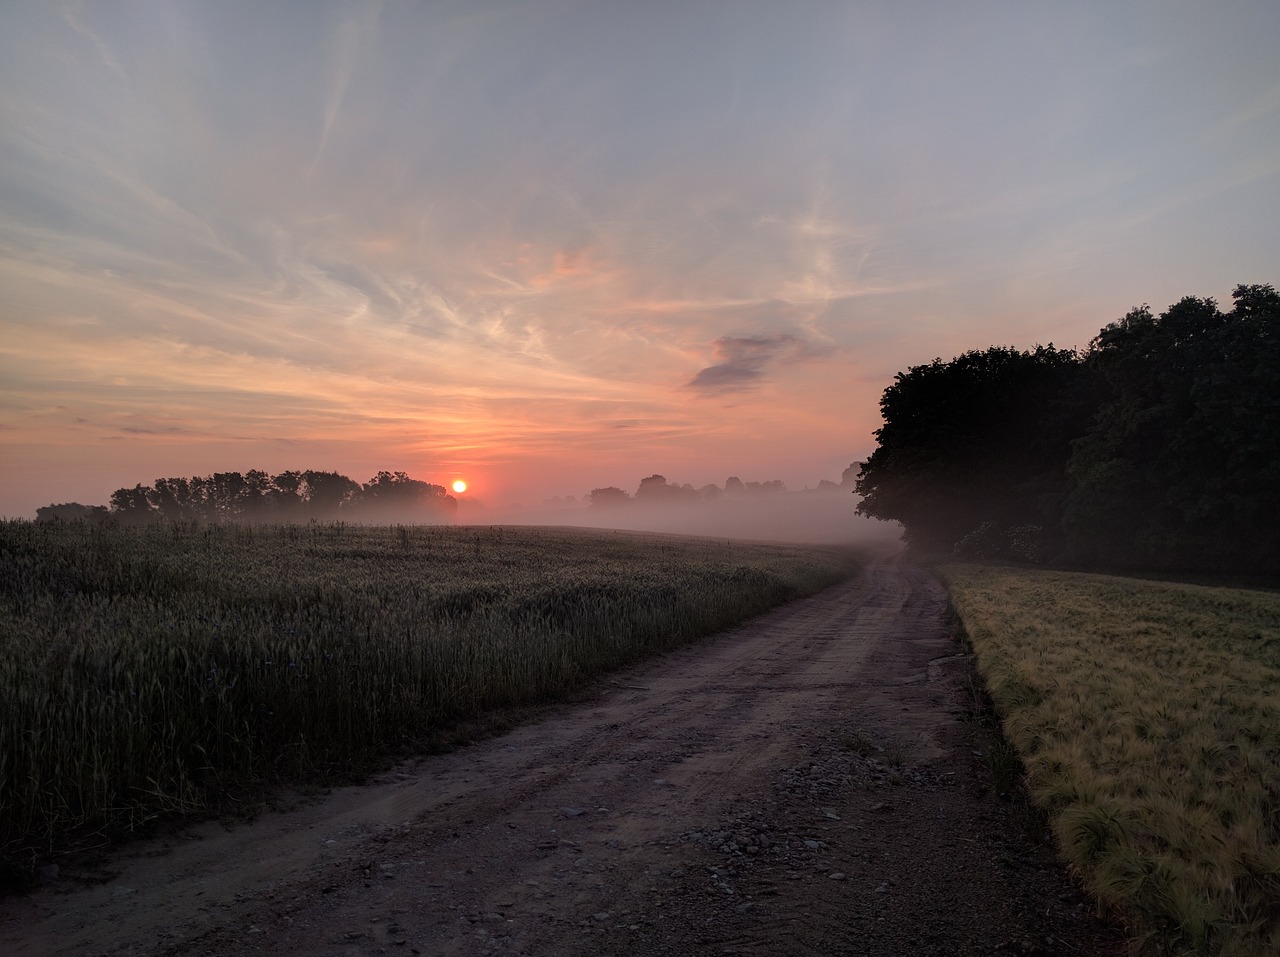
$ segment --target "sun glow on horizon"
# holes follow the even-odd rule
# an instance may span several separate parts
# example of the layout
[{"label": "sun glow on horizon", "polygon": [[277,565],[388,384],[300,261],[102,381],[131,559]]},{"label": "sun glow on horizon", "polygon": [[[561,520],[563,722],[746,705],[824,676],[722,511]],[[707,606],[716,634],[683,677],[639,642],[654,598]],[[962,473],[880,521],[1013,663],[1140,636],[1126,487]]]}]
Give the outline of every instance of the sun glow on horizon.
[{"label": "sun glow on horizon", "polygon": [[1158,310],[1186,295],[1227,301],[1235,284],[1274,282],[1280,219],[1280,100],[1270,41],[1280,32],[1280,2],[1179,6],[1149,23],[1110,0],[938,9],[925,30],[906,5],[764,4],[747,16],[728,4],[505,4],[502,16],[466,16],[448,4],[361,5],[318,0],[259,14],[254,6],[167,4],[161,28],[147,6],[51,3],[5,4],[0,9],[0,375],[0,518],[33,518],[48,503],[98,504],[153,477],[330,468],[357,481],[404,462],[469,517],[524,513],[546,500],[635,485],[653,473],[682,484],[780,480],[797,489],[839,474],[874,451],[882,394],[899,370],[995,344],[1085,346],[1101,327],[1144,300]]}]

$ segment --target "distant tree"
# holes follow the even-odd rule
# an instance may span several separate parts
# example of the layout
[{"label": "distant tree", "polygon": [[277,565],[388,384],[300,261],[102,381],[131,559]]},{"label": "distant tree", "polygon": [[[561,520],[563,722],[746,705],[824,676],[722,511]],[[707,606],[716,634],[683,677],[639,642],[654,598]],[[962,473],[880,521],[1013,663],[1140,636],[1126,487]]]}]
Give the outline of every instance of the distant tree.
[{"label": "distant tree", "polygon": [[111,512],[123,521],[132,522],[161,519],[172,521],[287,521],[334,518],[361,493],[361,487],[350,479],[335,472],[284,472],[274,478],[259,469],[246,472],[219,472],[204,476],[159,478],[152,486],[138,485],[131,489],[118,489],[111,497]]},{"label": "distant tree", "polygon": [[380,471],[364,487],[337,471],[285,471],[273,476],[260,469],[246,472],[227,471],[189,478],[160,478],[152,485],[117,490],[111,497],[111,514],[126,522],[197,520],[217,522],[283,522],[336,519],[345,516],[366,520],[439,521],[456,513],[457,501],[444,487],[413,479],[403,472]]},{"label": "distant tree", "polygon": [[615,508],[631,503],[631,497],[623,490],[616,487],[605,487],[592,490],[587,496],[589,508],[604,509]]},{"label": "distant tree", "polygon": [[201,520],[216,521],[218,502],[217,491],[211,474],[207,476],[193,476],[188,483],[190,506]]},{"label": "distant tree", "polygon": [[283,522],[289,522],[301,518],[305,506],[303,473],[296,471],[285,471],[272,477],[273,513]]},{"label": "distant tree", "polygon": [[841,488],[841,486],[834,482],[828,479],[821,479],[818,484],[818,490],[836,490]]},{"label": "distant tree", "polygon": [[299,492],[307,519],[334,519],[361,497],[362,487],[347,476],[334,472],[307,470],[301,474]]},{"label": "distant tree", "polygon": [[736,476],[730,476],[726,481],[724,490],[726,495],[735,495],[745,493],[746,489],[741,479]]},{"label": "distant tree", "polygon": [[158,514],[149,502],[149,487],[139,484],[131,489],[121,488],[112,493],[110,500],[110,514],[125,524],[135,524],[150,521]]},{"label": "distant tree", "polygon": [[206,481],[208,514],[210,518],[222,521],[235,521],[243,515],[245,501],[248,495],[248,488],[244,477],[239,471],[233,472],[216,472]]},{"label": "distant tree", "polygon": [[444,487],[413,479],[403,472],[380,471],[361,487],[355,510],[363,518],[407,521],[418,520],[432,522],[450,518],[456,512],[457,501]]},{"label": "distant tree", "polygon": [[699,491],[701,498],[705,501],[715,501],[723,497],[724,491],[713,483],[711,483],[702,487]]},{"label": "distant tree", "polygon": [[656,503],[668,500],[671,487],[667,483],[666,477],[657,473],[641,480],[634,497],[637,502],[646,503]]},{"label": "distant tree", "polygon": [[241,514],[247,519],[253,521],[266,521],[274,519],[277,502],[276,489],[270,475],[262,470],[250,470],[245,475],[241,503]]},{"label": "distant tree", "polygon": [[651,505],[668,505],[677,503],[698,501],[700,497],[697,491],[690,484],[678,485],[668,483],[665,477],[658,473],[641,480],[634,497],[636,502]]},{"label": "distant tree", "polygon": [[78,503],[53,504],[38,508],[36,514],[36,522],[59,522],[84,521],[96,523],[108,520],[110,513],[105,506],[88,506]]},{"label": "distant tree", "polygon": [[184,478],[159,478],[147,491],[148,504],[161,518],[173,521],[192,518],[190,503],[190,483]]},{"label": "distant tree", "polygon": [[852,488],[855,486],[857,477],[862,463],[854,463],[850,464],[842,473],[840,486],[847,488]]},{"label": "distant tree", "polygon": [[762,493],[771,493],[786,492],[786,485],[780,480],[771,480],[764,482],[758,482],[750,481],[746,483],[745,488],[747,492],[759,494]]}]

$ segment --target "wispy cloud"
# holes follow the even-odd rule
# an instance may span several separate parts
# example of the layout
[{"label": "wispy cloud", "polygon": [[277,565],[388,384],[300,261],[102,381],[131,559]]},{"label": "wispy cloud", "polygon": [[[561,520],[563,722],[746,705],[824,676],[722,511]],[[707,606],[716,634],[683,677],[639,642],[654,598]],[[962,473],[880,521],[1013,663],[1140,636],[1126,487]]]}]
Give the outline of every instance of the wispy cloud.
[{"label": "wispy cloud", "polygon": [[[643,467],[720,481],[729,462],[775,462],[796,472],[776,475],[802,486],[822,462],[868,452],[881,388],[905,365],[995,342],[1079,344],[1135,302],[1192,293],[1224,297],[1235,281],[1272,281],[1280,218],[1278,102],[1270,46],[1280,11],[1262,3],[1231,19],[1181,10],[1142,30],[1105,0],[994,15],[939,8],[924,24],[903,12],[708,4],[309,4],[116,7],[87,3],[11,4],[0,39],[0,427],[21,456],[0,454],[0,491],[21,458],[27,497],[46,493],[35,472],[77,454],[75,475],[124,474],[140,460],[184,474],[255,447],[298,466],[405,467],[505,470],[511,490],[539,481],[626,483]],[[529,497],[584,489],[554,483]]]},{"label": "wispy cloud", "polygon": [[375,38],[380,7],[379,3],[366,3],[357,15],[344,18],[334,30],[330,44],[322,120],[319,138],[311,168],[313,172],[322,159],[330,136],[339,119],[359,58]]},{"label": "wispy cloud", "polygon": [[124,78],[125,74],[113,52],[102,39],[87,27],[84,22],[84,3],[70,2],[59,5],[59,13],[69,26],[89,41],[102,63],[118,76]]}]

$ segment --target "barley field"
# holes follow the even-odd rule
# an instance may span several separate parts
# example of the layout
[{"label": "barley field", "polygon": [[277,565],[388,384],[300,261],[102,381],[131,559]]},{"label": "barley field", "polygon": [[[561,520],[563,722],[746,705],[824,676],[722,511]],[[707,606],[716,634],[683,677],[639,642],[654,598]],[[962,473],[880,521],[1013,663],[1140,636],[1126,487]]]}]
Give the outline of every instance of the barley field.
[{"label": "barley field", "polygon": [[418,744],[440,728],[481,712],[553,700],[605,671],[722,629],[788,600],[809,594],[854,572],[855,560],[847,550],[704,540],[630,533],[529,528],[155,525],[134,528],[11,521],[0,523],[0,853],[9,872],[87,835],[119,832],[167,813],[218,810],[231,793],[263,784],[342,776],[374,754]]},{"label": "barley field", "polygon": [[978,665],[1002,719],[1006,737],[1022,758],[1032,799],[1047,810],[1062,854],[1100,902],[1129,925],[1139,952],[1248,957],[1280,954],[1280,594],[1103,576],[954,564],[943,569],[957,611],[977,654]]}]

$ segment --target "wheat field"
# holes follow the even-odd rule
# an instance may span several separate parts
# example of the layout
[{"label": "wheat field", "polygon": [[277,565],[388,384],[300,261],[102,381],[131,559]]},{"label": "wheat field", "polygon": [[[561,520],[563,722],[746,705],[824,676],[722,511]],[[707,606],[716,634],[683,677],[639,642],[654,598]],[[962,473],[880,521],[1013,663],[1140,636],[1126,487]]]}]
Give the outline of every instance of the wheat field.
[{"label": "wheat field", "polygon": [[415,527],[159,525],[132,527],[0,522],[0,851],[10,871],[76,839],[134,828],[160,814],[217,811],[236,792],[279,782],[342,777],[374,755],[419,744],[440,728],[481,712],[554,700],[607,670],[703,636],[851,575],[856,561],[847,550],[566,529]]},{"label": "wheat field", "polygon": [[1099,901],[1130,924],[1137,947],[1148,952],[1251,957],[1280,954],[1280,593],[1112,577],[955,564],[942,568],[956,609],[976,653],[980,671],[1002,719],[1006,737],[1023,759],[1031,798],[1048,811],[1061,852]]}]

